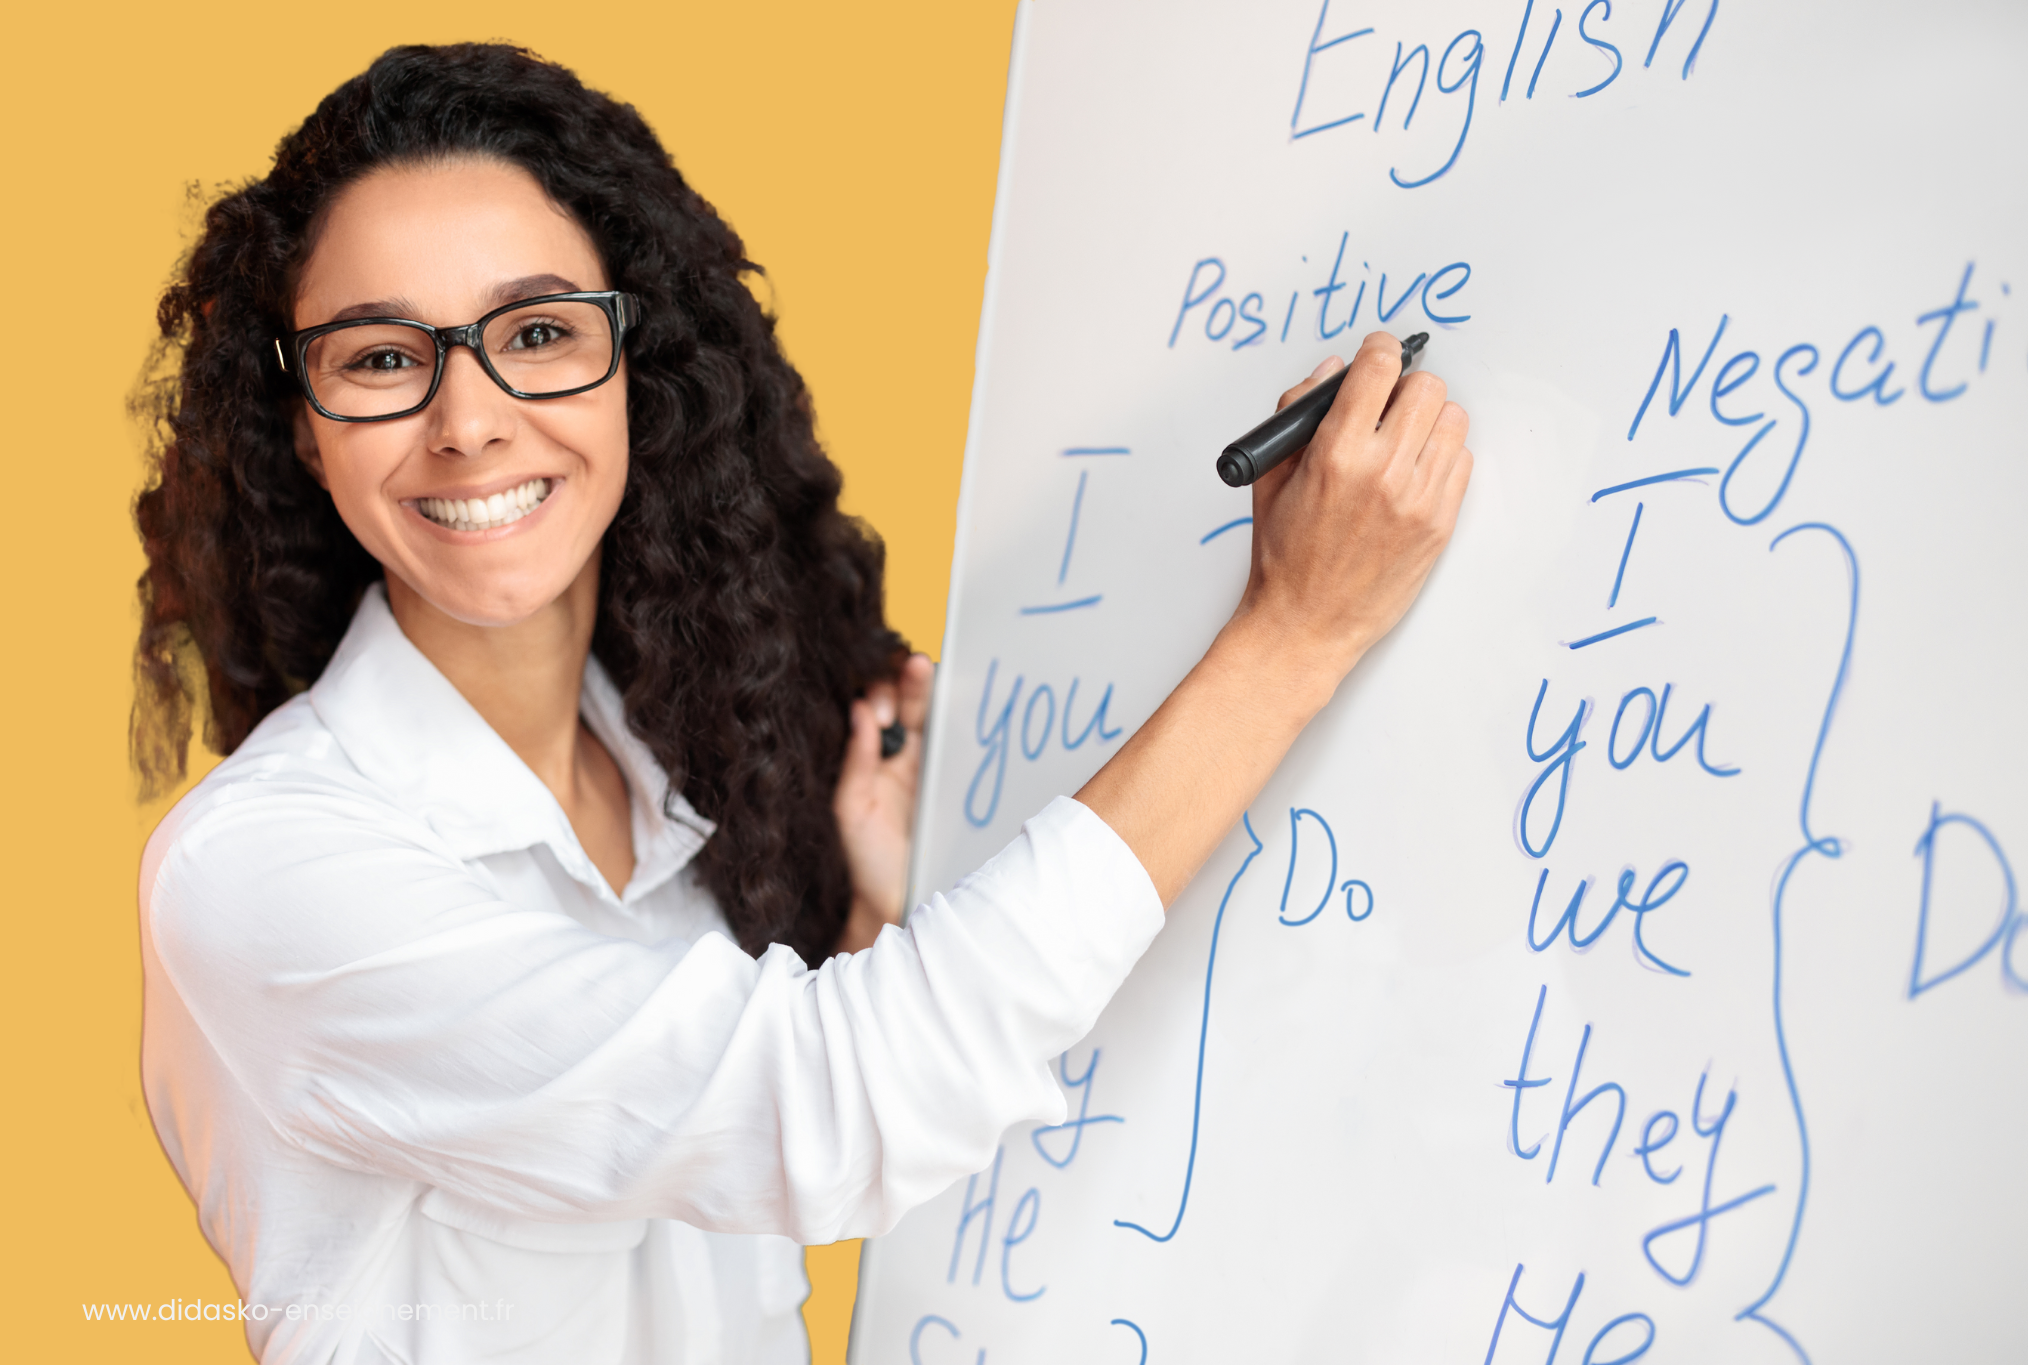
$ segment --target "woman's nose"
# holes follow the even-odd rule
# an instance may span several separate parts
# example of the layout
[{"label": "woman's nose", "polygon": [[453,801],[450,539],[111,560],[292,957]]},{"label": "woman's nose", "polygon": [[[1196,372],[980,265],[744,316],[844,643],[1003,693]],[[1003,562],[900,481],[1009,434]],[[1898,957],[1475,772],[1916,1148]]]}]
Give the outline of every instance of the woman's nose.
[{"label": "woman's nose", "polygon": [[429,410],[432,422],[431,445],[439,453],[471,456],[481,454],[490,444],[510,438],[516,426],[515,400],[496,384],[469,347],[454,346],[446,358],[444,374]]}]

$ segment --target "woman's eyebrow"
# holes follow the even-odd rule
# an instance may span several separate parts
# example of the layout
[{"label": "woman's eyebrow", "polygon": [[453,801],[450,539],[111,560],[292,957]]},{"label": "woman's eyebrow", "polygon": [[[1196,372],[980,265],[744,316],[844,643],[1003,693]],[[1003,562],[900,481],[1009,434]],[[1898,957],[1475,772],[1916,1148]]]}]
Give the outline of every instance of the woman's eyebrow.
[{"label": "woman's eyebrow", "polygon": [[402,298],[366,302],[349,306],[333,314],[327,321],[331,323],[349,321],[362,318],[384,317],[413,319],[417,310],[414,304]]},{"label": "woman's eyebrow", "polygon": [[574,282],[559,276],[545,273],[523,277],[496,286],[493,295],[495,303],[501,305],[535,297],[552,294],[579,292],[580,286]]},{"label": "woman's eyebrow", "polygon": [[[492,292],[493,303],[497,306],[545,295],[578,292],[580,287],[574,282],[558,275],[545,273],[517,278],[496,286]],[[404,298],[392,298],[355,304],[335,312],[327,321],[332,323],[379,317],[415,319],[419,310],[415,304]]]}]

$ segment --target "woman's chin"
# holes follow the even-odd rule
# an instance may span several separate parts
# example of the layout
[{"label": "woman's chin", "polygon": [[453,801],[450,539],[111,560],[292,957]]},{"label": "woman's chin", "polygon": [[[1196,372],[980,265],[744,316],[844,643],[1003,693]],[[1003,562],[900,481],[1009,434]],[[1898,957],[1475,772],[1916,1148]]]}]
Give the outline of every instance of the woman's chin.
[{"label": "woman's chin", "polygon": [[437,614],[466,626],[501,629],[522,625],[558,601],[570,587],[575,574],[531,575],[521,581],[502,582],[490,574],[484,582],[475,582],[460,574],[419,574],[402,585]]}]

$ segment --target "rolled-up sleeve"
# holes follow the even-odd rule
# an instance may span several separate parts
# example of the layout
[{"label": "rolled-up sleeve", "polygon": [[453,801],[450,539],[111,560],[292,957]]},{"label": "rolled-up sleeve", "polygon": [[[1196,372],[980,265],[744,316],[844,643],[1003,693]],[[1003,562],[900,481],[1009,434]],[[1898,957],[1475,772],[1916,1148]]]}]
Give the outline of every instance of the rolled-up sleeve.
[{"label": "rolled-up sleeve", "polygon": [[155,871],[145,913],[155,954],[206,1039],[264,1116],[294,1146],[350,1169],[415,1179],[510,1214],[560,1222],[672,1217],[716,1231],[784,1234],[809,1243],[879,1233],[962,1174],[982,1168],[1009,1124],[1064,1117],[1046,1062],[1086,1032],[1163,923],[1159,898],[1137,859],[1102,820],[1069,797],[1056,799],[989,863],[862,952],[808,969],[784,946],[753,959],[716,932],[692,944],[645,945],[595,934],[566,915],[508,905],[483,869],[462,862],[421,823],[363,793],[278,783],[243,801],[224,795],[182,821]]}]

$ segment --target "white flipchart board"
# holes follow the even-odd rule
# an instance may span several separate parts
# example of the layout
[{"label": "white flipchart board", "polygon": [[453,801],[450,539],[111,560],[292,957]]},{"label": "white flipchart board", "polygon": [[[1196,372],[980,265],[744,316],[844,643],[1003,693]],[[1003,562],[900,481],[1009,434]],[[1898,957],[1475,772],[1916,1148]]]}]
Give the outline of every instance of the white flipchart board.
[{"label": "white flipchart board", "polygon": [[1200,655],[1237,599],[1248,559],[1247,497],[1215,479],[1214,456],[1316,362],[1374,328],[1433,334],[1425,360],[1470,412],[1477,472],[1452,545],[1408,618],[1360,667],[1203,871],[1095,1030],[1059,1062],[1072,1124],[1008,1132],[995,1166],[917,1211],[865,1252],[852,1356],[857,1365],[1047,1362],[1839,1362],[2028,1360],[2028,926],[2010,859],[2028,874],[2028,533],[2028,309],[2028,47],[2028,7],[2002,0],[1907,4],[1726,0],[1030,0],[1019,15],[916,885],[946,887],[1104,761]]}]

